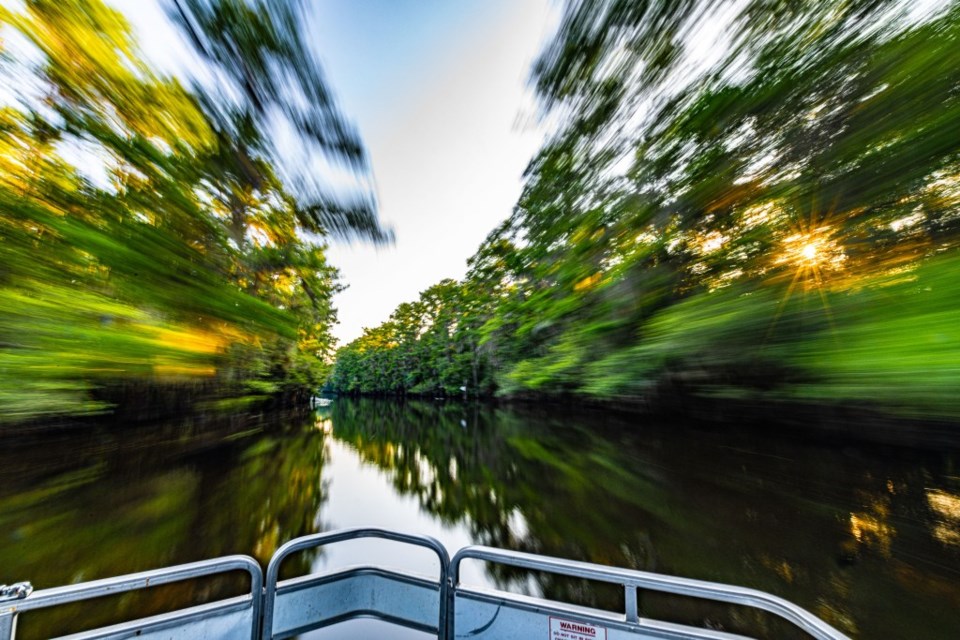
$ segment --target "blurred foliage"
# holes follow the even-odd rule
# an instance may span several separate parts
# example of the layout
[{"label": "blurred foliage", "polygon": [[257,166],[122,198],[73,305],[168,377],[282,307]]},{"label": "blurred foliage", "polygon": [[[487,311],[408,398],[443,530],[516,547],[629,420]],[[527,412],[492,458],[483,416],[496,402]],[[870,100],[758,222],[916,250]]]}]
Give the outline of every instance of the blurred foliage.
[{"label": "blurred foliage", "polygon": [[356,175],[367,175],[362,146],[335,106],[317,64],[309,54],[296,6],[283,3],[188,2],[181,27],[200,52],[207,75],[234,79],[211,93],[198,83],[191,89],[152,68],[139,54],[130,28],[119,13],[98,0],[27,0],[19,11],[0,7],[0,74],[7,89],[0,97],[0,421],[105,409],[90,392],[106,383],[129,381],[184,385],[199,378],[214,378],[230,393],[295,393],[316,386],[327,374],[335,315],[330,296],[339,289],[336,270],[326,262],[324,236],[389,241],[377,222],[372,197],[361,189],[352,201],[282,171],[283,153],[267,141],[275,138],[268,119],[278,110],[290,121],[286,125],[316,143],[311,157],[343,160]]},{"label": "blurred foliage", "polygon": [[532,77],[545,118],[556,127],[528,168],[523,193],[513,213],[479,248],[462,283],[444,282],[443,312],[407,315],[401,306],[390,321],[340,351],[332,385],[342,391],[406,392],[467,384],[471,392],[588,394],[592,396],[646,398],[671,390],[709,396],[870,404],[903,414],[958,417],[957,375],[960,353],[958,292],[960,219],[960,4],[867,0],[717,2],[712,0],[568,0],[557,32],[534,66]]}]

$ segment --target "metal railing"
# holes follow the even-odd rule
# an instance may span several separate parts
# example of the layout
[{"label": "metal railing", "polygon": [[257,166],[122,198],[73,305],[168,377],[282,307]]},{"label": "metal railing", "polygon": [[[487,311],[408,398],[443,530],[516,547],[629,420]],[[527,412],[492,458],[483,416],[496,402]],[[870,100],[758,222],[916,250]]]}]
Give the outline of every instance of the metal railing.
[{"label": "metal railing", "polygon": [[[27,582],[0,589],[0,640],[14,640],[17,614],[232,571],[246,571],[250,577],[250,591],[244,595],[70,636],[72,640],[112,639],[136,636],[145,640],[164,637],[221,639],[280,640],[306,631],[361,617],[373,617],[429,633],[442,640],[452,640],[465,634],[476,639],[546,635],[556,615],[569,617],[573,624],[600,625],[604,638],[648,638],[717,639],[734,637],[724,633],[642,618],[638,605],[639,589],[744,606],[769,612],[820,640],[849,640],[845,635],[802,608],[776,596],[753,589],[480,546],[467,547],[457,552],[451,561],[443,545],[432,537],[406,534],[379,528],[354,528],[301,537],[281,545],[268,564],[265,581],[258,563],[248,556],[233,556],[33,592]],[[625,605],[621,614],[588,609],[575,605],[499,591],[480,591],[460,585],[461,563],[467,559],[619,585],[624,589]],[[437,580],[373,567],[356,567],[279,581],[281,565],[292,554],[331,544],[363,538],[378,538],[426,548],[435,554],[440,564]]]},{"label": "metal railing", "polygon": [[231,615],[243,624],[249,619],[246,635],[252,640],[259,639],[259,624],[262,601],[262,574],[259,564],[249,556],[235,555],[132,574],[32,592],[23,597],[14,597],[0,600],[0,640],[13,640],[15,632],[17,617],[21,613],[144,589],[156,586],[236,571],[246,571],[250,577],[250,589],[247,595],[182,610],[112,627],[106,630],[77,634],[77,638],[107,637],[106,633],[113,634],[140,631],[139,636],[156,629],[191,623],[204,626],[204,622]]},{"label": "metal railing", "polygon": [[[434,552],[439,562],[439,574],[436,586],[438,594],[437,607],[437,625],[435,629],[438,635],[444,634],[447,627],[446,610],[446,593],[449,583],[448,577],[450,559],[445,547],[437,540],[429,536],[406,534],[386,529],[369,527],[345,529],[302,537],[290,541],[280,547],[270,561],[267,569],[263,615],[263,640],[272,640],[276,639],[274,624],[275,613],[278,596],[280,565],[291,554],[344,541],[362,538],[378,538],[426,548]],[[319,584],[323,578],[322,574],[314,580]],[[364,610],[361,615],[369,615],[370,611]]]},{"label": "metal railing", "polygon": [[453,620],[456,596],[462,592],[459,585],[460,567],[463,560],[472,559],[531,570],[620,585],[624,590],[625,605],[623,615],[624,622],[640,625],[637,594],[638,589],[643,589],[761,609],[788,621],[818,640],[849,640],[846,636],[808,611],[786,600],[758,590],[698,580],[543,556],[482,546],[469,546],[456,553],[451,561],[448,615]]}]

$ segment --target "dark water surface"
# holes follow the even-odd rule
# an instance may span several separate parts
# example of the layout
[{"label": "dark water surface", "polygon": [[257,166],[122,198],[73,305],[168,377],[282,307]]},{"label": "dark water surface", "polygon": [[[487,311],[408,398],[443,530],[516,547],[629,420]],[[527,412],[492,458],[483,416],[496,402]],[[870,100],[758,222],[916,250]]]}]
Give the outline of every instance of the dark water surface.
[{"label": "dark water surface", "polygon": [[[960,455],[885,448],[801,443],[731,428],[719,431],[602,413],[433,402],[398,402],[339,399],[318,411],[237,416],[219,420],[188,419],[138,429],[106,424],[91,432],[6,438],[0,452],[0,584],[26,579],[43,588],[234,553],[250,554],[264,564],[283,541],[313,532],[359,525],[377,525],[433,535],[453,550],[475,543],[744,585],[775,593],[800,604],[856,638],[960,638]],[[22,617],[17,638],[44,637],[242,591],[242,582],[210,580],[193,585],[161,588],[84,607],[67,607]],[[642,594],[641,615],[701,623],[777,638],[792,637],[764,615]],[[475,566],[467,579],[612,609],[622,607],[621,595],[578,582]],[[404,555],[386,542],[364,547],[352,544],[294,558],[285,569],[291,574],[361,561],[420,566],[427,559]]]}]

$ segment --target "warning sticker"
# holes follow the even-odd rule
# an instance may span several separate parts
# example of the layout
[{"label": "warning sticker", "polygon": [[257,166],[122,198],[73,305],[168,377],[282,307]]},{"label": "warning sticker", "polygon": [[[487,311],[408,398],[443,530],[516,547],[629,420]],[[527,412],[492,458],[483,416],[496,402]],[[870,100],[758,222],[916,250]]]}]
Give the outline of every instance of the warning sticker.
[{"label": "warning sticker", "polygon": [[549,640],[606,640],[607,636],[607,628],[581,622],[552,617],[549,617]]}]

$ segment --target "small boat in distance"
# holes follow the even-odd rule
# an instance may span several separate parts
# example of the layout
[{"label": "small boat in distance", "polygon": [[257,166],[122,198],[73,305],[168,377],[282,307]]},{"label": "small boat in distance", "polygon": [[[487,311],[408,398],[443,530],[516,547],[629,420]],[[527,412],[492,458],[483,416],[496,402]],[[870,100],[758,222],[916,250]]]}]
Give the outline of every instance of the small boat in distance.
[{"label": "small boat in distance", "polygon": [[[372,618],[440,640],[467,638],[474,640],[536,639],[549,640],[731,640],[751,637],[641,617],[638,605],[638,591],[652,591],[768,611],[818,640],[842,640],[848,637],[804,609],[774,595],[747,588],[480,546],[463,547],[451,559],[443,545],[433,538],[377,528],[354,528],[316,534],[291,540],[279,548],[270,561],[265,575],[253,557],[236,555],[106,579],[35,591],[26,582],[0,588],[0,640],[15,640],[17,614],[223,573],[248,572],[250,589],[243,595],[71,635],[69,640],[118,640],[122,638],[206,640],[278,640],[362,618]],[[467,559],[617,585],[624,589],[624,611],[613,612],[503,591],[464,586],[460,582],[462,562]],[[359,566],[279,580],[281,564],[292,554],[334,543],[363,538],[378,538],[429,549],[439,561],[439,575],[430,577],[372,566]]]}]

